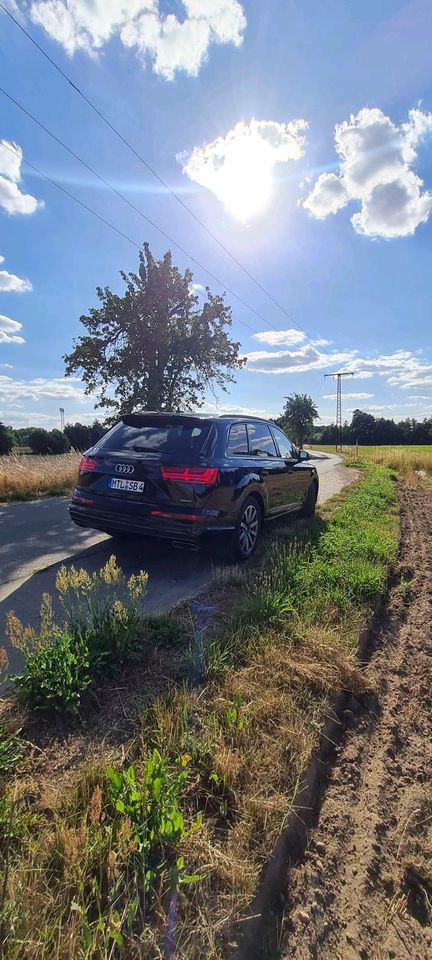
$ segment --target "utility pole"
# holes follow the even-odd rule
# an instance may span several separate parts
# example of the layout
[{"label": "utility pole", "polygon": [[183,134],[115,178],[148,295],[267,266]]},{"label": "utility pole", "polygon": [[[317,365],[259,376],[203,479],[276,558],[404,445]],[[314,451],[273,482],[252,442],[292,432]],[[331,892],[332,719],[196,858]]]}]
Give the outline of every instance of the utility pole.
[{"label": "utility pole", "polygon": [[340,372],[336,373],[324,374],[324,377],[336,378],[337,382],[337,392],[336,396],[337,400],[336,411],[336,452],[342,452],[342,380],[341,378],[345,376],[354,376],[354,372]]},{"label": "utility pole", "polygon": [[59,407],[60,415],[60,428],[61,432],[64,432],[65,420],[65,412],[63,407]]}]

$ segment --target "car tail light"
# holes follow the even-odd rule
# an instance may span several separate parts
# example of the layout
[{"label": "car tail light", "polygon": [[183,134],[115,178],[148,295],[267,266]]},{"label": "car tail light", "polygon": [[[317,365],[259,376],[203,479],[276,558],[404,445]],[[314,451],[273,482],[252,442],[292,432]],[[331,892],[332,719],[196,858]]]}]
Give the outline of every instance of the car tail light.
[{"label": "car tail light", "polygon": [[81,460],[79,468],[79,472],[87,472],[95,470],[96,466],[96,459],[89,457],[83,456]]},{"label": "car tail light", "polygon": [[210,467],[162,466],[161,471],[162,478],[166,481],[188,483],[199,483],[205,485],[214,485],[217,481],[219,473],[219,469]]}]

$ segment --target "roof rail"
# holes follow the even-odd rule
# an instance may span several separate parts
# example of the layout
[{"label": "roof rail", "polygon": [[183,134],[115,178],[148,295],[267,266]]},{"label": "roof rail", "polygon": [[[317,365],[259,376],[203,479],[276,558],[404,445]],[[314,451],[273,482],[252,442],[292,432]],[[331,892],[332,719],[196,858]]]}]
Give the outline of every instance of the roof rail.
[{"label": "roof rail", "polygon": [[228,419],[233,420],[237,419],[242,420],[254,420],[267,423],[272,418],[268,418],[260,417],[252,414],[248,414],[220,414],[217,419]]}]

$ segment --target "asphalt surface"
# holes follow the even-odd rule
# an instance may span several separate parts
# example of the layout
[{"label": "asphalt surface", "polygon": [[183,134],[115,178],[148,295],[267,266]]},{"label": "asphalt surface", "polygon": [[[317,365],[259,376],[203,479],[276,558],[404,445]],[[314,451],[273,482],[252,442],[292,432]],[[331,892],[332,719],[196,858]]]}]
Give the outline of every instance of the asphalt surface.
[{"label": "asphalt surface", "polygon": [[[57,571],[63,562],[67,565],[84,566],[89,573],[99,569],[114,551],[126,576],[143,569],[149,573],[149,582],[145,602],[147,612],[159,612],[167,609],[177,602],[194,595],[211,579],[214,561],[210,551],[204,549],[196,552],[174,548],[169,542],[134,539],[119,543],[105,534],[79,528],[70,521],[68,510],[68,498],[63,497],[27,502],[22,502],[0,506],[0,645],[6,648],[11,672],[20,671],[22,655],[5,641],[5,614],[11,610],[26,624],[37,627],[41,596],[44,592],[55,593],[54,587]],[[340,474],[341,457],[314,451],[311,457],[319,472],[321,489],[320,500],[326,499],[343,486],[345,482]]]}]

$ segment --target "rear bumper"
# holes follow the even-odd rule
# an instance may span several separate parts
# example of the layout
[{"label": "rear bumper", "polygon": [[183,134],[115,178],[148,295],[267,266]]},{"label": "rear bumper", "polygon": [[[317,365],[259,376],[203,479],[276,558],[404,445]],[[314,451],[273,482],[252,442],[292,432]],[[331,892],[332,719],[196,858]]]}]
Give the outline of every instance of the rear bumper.
[{"label": "rear bumper", "polygon": [[235,524],[221,518],[217,511],[195,511],[192,520],[190,511],[178,509],[170,510],[165,507],[162,511],[159,504],[140,504],[132,501],[114,502],[108,498],[90,494],[86,495],[79,491],[74,491],[69,511],[72,520],[79,526],[104,531],[114,531],[178,541],[195,544],[203,535],[211,533],[223,533],[233,531]]}]

